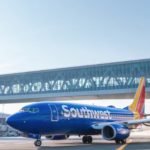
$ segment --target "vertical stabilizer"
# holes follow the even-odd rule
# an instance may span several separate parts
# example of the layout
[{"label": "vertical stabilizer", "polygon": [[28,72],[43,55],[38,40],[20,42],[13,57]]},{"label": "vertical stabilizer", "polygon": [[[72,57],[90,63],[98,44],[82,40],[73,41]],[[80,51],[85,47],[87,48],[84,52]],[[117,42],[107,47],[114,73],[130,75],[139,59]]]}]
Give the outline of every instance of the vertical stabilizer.
[{"label": "vertical stabilizer", "polygon": [[144,114],[145,100],[145,79],[143,76],[140,80],[140,82],[137,90],[135,95],[133,103],[129,106],[130,111],[132,111],[135,115],[135,119],[138,119],[143,118]]}]

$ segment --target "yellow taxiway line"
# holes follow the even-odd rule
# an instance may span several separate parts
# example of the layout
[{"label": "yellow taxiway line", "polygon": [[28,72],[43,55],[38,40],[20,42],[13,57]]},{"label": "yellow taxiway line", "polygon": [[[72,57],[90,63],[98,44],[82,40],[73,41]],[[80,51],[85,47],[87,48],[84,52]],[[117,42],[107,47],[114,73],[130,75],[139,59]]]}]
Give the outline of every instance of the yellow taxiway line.
[{"label": "yellow taxiway line", "polygon": [[132,139],[128,141],[127,142],[127,143],[123,145],[122,145],[118,148],[115,150],[124,150],[124,149],[128,144],[132,143]]}]

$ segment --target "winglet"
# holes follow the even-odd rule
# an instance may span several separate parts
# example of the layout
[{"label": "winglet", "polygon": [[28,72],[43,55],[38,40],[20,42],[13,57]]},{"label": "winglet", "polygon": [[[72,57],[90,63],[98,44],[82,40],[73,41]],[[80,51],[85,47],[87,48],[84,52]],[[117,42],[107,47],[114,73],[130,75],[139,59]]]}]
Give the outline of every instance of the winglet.
[{"label": "winglet", "polygon": [[145,101],[145,79],[143,76],[140,80],[140,82],[136,93],[134,99],[133,103],[129,106],[129,110],[133,112],[134,113],[134,117],[135,119],[139,119],[144,117],[144,113]]}]

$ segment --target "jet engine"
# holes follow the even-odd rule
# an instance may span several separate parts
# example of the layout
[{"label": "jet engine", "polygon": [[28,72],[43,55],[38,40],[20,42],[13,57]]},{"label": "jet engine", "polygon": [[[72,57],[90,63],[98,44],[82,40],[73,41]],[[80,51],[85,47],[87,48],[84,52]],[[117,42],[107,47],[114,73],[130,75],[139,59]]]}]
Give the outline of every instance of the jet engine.
[{"label": "jet engine", "polygon": [[54,140],[62,140],[70,138],[69,137],[69,135],[50,135],[46,136],[47,139]]},{"label": "jet engine", "polygon": [[130,131],[128,127],[124,125],[120,124],[110,124],[112,125],[107,125],[103,127],[102,131],[102,135],[104,139],[109,140],[123,140],[129,137],[130,133]]}]

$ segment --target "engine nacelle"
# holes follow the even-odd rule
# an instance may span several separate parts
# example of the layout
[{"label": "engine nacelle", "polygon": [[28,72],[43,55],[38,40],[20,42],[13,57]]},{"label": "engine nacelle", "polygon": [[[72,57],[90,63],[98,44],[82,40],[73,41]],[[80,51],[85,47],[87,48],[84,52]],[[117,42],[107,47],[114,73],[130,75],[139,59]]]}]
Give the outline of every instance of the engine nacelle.
[{"label": "engine nacelle", "polygon": [[128,127],[124,125],[118,124],[110,124],[112,125],[107,125],[103,127],[102,131],[102,135],[104,139],[109,140],[123,140],[129,137],[130,133],[130,131]]},{"label": "engine nacelle", "polygon": [[54,140],[62,140],[70,138],[69,137],[69,135],[50,135],[46,136],[47,139]]}]

